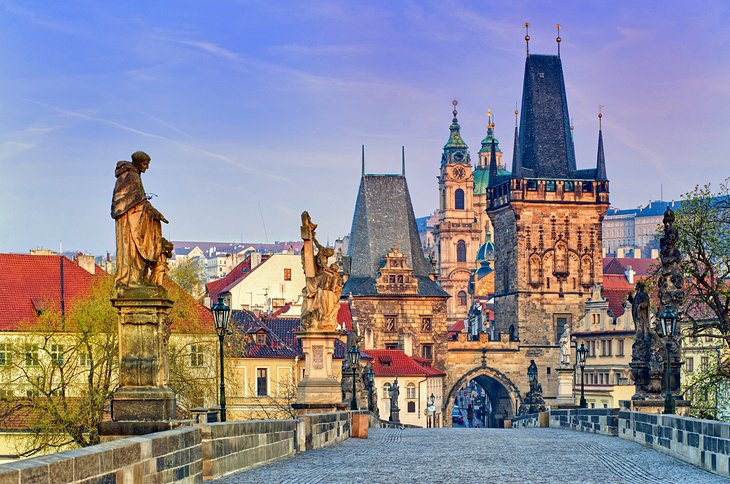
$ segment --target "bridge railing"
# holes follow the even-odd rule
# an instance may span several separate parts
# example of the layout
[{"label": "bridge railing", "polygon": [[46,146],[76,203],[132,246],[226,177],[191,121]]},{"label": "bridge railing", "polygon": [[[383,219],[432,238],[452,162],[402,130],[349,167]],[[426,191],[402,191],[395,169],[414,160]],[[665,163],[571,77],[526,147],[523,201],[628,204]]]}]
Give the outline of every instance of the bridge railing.
[{"label": "bridge railing", "polygon": [[[720,422],[673,415],[668,415],[631,411],[623,409],[585,409],[553,410],[537,414],[524,415],[513,420],[513,428],[549,427],[554,428],[563,428],[612,436],[635,442],[706,470],[730,478],[730,423]],[[548,425],[543,424],[547,419]]]}]

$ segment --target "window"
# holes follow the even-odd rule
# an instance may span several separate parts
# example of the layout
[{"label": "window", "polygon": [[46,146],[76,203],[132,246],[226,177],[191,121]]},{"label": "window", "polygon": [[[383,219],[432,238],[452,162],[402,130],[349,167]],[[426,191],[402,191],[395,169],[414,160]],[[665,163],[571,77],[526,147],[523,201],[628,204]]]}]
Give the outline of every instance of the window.
[{"label": "window", "polygon": [[600,314],[596,313],[593,313],[592,316],[592,323],[595,324],[599,324],[600,322]]},{"label": "window", "polygon": [[268,394],[267,369],[268,368],[258,368],[257,371],[256,388],[257,386],[257,396],[267,396]]},{"label": "window", "polygon": [[686,367],[688,372],[693,372],[694,370],[694,361],[693,357],[688,357],[686,360]]},{"label": "window", "polygon": [[624,340],[622,339],[618,339],[617,342],[617,356],[624,356]]},{"label": "window", "polygon": [[431,317],[422,317],[421,320],[421,331],[424,332],[431,332],[432,330],[432,321]]},{"label": "window", "polygon": [[393,315],[386,315],[384,316],[385,320],[385,331],[388,332],[395,332],[396,330],[396,322],[397,316]]},{"label": "window", "polygon": [[461,240],[460,239],[457,243],[457,262],[466,262],[467,257],[466,252],[466,246],[465,241]]},{"label": "window", "polygon": [[403,276],[404,275],[397,275],[397,283],[402,284],[403,284],[404,281]]},{"label": "window", "polygon": [[50,347],[50,351],[52,362],[60,366],[63,365],[64,361],[63,350],[63,345],[51,344]]},{"label": "window", "polygon": [[399,349],[399,347],[398,343],[386,343],[385,345],[385,349],[390,350],[395,350]]},{"label": "window", "polygon": [[258,345],[265,345],[266,343],[266,334],[264,333],[257,333],[255,338],[257,346]]},{"label": "window", "polygon": [[79,366],[86,367],[91,367],[92,365],[92,354],[87,352],[81,352],[79,355]]},{"label": "window", "polygon": [[291,268],[284,268],[284,280],[287,281],[291,281],[292,279],[292,272]]},{"label": "window", "polygon": [[38,366],[38,345],[26,345],[25,352],[25,366]]},{"label": "window", "polygon": [[461,189],[457,189],[455,192],[455,197],[454,195],[455,203],[455,209],[458,210],[463,210],[464,208],[464,191]]},{"label": "window", "polygon": [[564,190],[565,192],[574,191],[574,182],[572,181],[565,181],[564,184]]},{"label": "window", "polygon": [[460,291],[457,295],[458,301],[458,305],[461,306],[466,306],[467,304],[467,295],[465,291]]},{"label": "window", "polygon": [[407,393],[406,398],[409,399],[415,399],[416,397],[416,388],[414,383],[408,383],[407,388],[406,387]]},{"label": "window", "polygon": [[3,342],[0,346],[0,366],[10,366],[11,356],[9,345]]},{"label": "window", "polygon": [[553,180],[550,180],[546,181],[546,191],[551,192],[555,192],[556,190],[556,182]]},{"label": "window", "polygon": [[601,356],[612,356],[612,340],[608,339],[603,339],[605,340],[601,340]]},{"label": "window", "polygon": [[411,401],[407,402],[407,412],[410,413],[414,413],[416,412],[416,408],[415,401]]},{"label": "window", "polygon": [[707,371],[708,367],[709,361],[708,357],[703,356],[702,358],[701,356],[701,370],[704,371],[702,372]]},{"label": "window", "polygon": [[390,398],[390,392],[391,384],[389,383],[385,383],[383,386],[383,399],[385,400],[389,400]]},{"label": "window", "polygon": [[204,356],[203,349],[202,345],[192,345],[189,347],[190,355],[190,367],[204,367]]},{"label": "window", "polygon": [[395,284],[396,282],[396,276],[394,275],[389,275],[388,281],[390,282],[388,283]]},{"label": "window", "polygon": [[421,346],[421,354],[422,358],[426,359],[431,360],[433,356],[433,345],[431,344],[424,344],[422,345]]}]

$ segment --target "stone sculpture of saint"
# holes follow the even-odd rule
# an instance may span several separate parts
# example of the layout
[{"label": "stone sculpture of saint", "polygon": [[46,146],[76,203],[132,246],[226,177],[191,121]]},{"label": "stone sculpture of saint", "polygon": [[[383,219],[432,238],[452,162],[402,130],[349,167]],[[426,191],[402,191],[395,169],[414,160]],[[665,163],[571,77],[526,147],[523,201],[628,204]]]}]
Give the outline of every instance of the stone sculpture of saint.
[{"label": "stone sculpture of saint", "polygon": [[560,344],[560,358],[561,366],[570,366],[571,362],[570,339],[570,327],[566,325],[565,330],[562,335],[559,342]]},{"label": "stone sculpture of saint", "polygon": [[118,161],[115,172],[116,182],[112,198],[111,215],[116,221],[116,270],[115,283],[118,288],[154,285],[160,281],[161,277],[157,275],[162,268],[158,268],[153,282],[150,278],[155,266],[166,263],[165,252],[170,253],[171,246],[163,248],[161,222],[168,223],[167,219],[151,205],[146,196],[140,175],[149,168],[150,156],[141,151],[133,153],[131,163],[127,161]]},{"label": "stone sculpture of saint", "polygon": [[650,299],[648,294],[645,289],[645,284],[642,280],[636,283],[635,290],[635,294],[630,294],[628,299],[631,304],[632,316],[636,330],[636,340],[643,340],[649,336],[650,320]]},{"label": "stone sculpture of saint", "polygon": [[396,411],[399,409],[398,404],[399,394],[400,392],[397,377],[391,386],[390,390],[391,410]]}]

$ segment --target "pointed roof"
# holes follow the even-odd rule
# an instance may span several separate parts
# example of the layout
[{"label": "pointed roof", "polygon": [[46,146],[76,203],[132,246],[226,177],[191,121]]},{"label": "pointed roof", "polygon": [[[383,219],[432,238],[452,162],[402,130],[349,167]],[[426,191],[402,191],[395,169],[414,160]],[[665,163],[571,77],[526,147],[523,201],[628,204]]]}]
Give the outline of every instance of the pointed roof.
[{"label": "pointed roof", "polygon": [[602,134],[602,130],[599,128],[598,146],[597,161],[596,176],[596,180],[601,181],[608,181],[607,177],[603,144]]},{"label": "pointed roof", "polygon": [[405,256],[408,264],[413,270],[413,275],[418,279],[419,295],[443,297],[449,296],[429,277],[432,268],[424,256],[405,176],[399,175],[365,175],[361,180],[350,234],[349,255],[351,262],[349,270],[349,278],[342,292],[343,296],[350,295],[376,295],[375,282],[386,255],[395,244]]},{"label": "pointed roof", "polygon": [[515,125],[514,144],[513,151],[512,174],[512,178],[522,178],[522,166],[520,156],[519,131],[518,125]]},{"label": "pointed roof", "polygon": [[450,135],[448,140],[443,149],[441,164],[442,166],[448,163],[460,163],[469,164],[470,162],[468,150],[468,146],[463,140],[460,133],[460,126],[457,119],[457,113],[456,106],[458,103],[455,99],[452,103],[454,106],[452,123],[450,127]]},{"label": "pointed roof", "polygon": [[520,127],[520,149],[521,167],[534,171],[534,176],[540,178],[571,178],[576,168],[576,163],[573,143],[570,131],[570,123],[562,64],[559,56],[551,55],[533,55],[527,57],[525,67]]},{"label": "pointed roof", "polygon": [[498,182],[497,178],[498,176],[498,170],[496,156],[496,146],[494,138],[491,144],[491,150],[489,168],[489,186],[495,186]]},{"label": "pointed roof", "polygon": [[447,142],[444,146],[444,150],[453,149],[464,149],[468,148],[467,144],[463,140],[460,133],[460,126],[456,116],[457,112],[454,108],[453,114],[454,114],[450,128],[450,134],[449,138]]}]

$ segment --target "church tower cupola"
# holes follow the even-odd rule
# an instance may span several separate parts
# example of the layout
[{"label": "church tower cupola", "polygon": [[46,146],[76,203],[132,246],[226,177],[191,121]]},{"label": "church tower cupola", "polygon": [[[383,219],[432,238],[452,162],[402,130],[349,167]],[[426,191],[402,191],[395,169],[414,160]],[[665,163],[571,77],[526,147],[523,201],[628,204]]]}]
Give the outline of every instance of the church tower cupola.
[{"label": "church tower cupola", "polygon": [[460,133],[460,126],[457,117],[458,112],[456,108],[458,104],[457,100],[452,100],[453,110],[452,112],[453,116],[452,123],[450,127],[450,135],[448,141],[444,146],[441,165],[443,166],[450,163],[463,164],[470,164],[470,159],[468,150],[468,146],[463,140]]},{"label": "church tower cupola", "polygon": [[481,142],[481,148],[479,152],[479,162],[478,167],[488,168],[490,159],[492,141],[496,143],[497,163],[498,167],[502,169],[502,152],[499,146],[499,140],[496,139],[494,135],[494,130],[495,126],[491,109],[488,109],[488,124],[486,137]]}]

